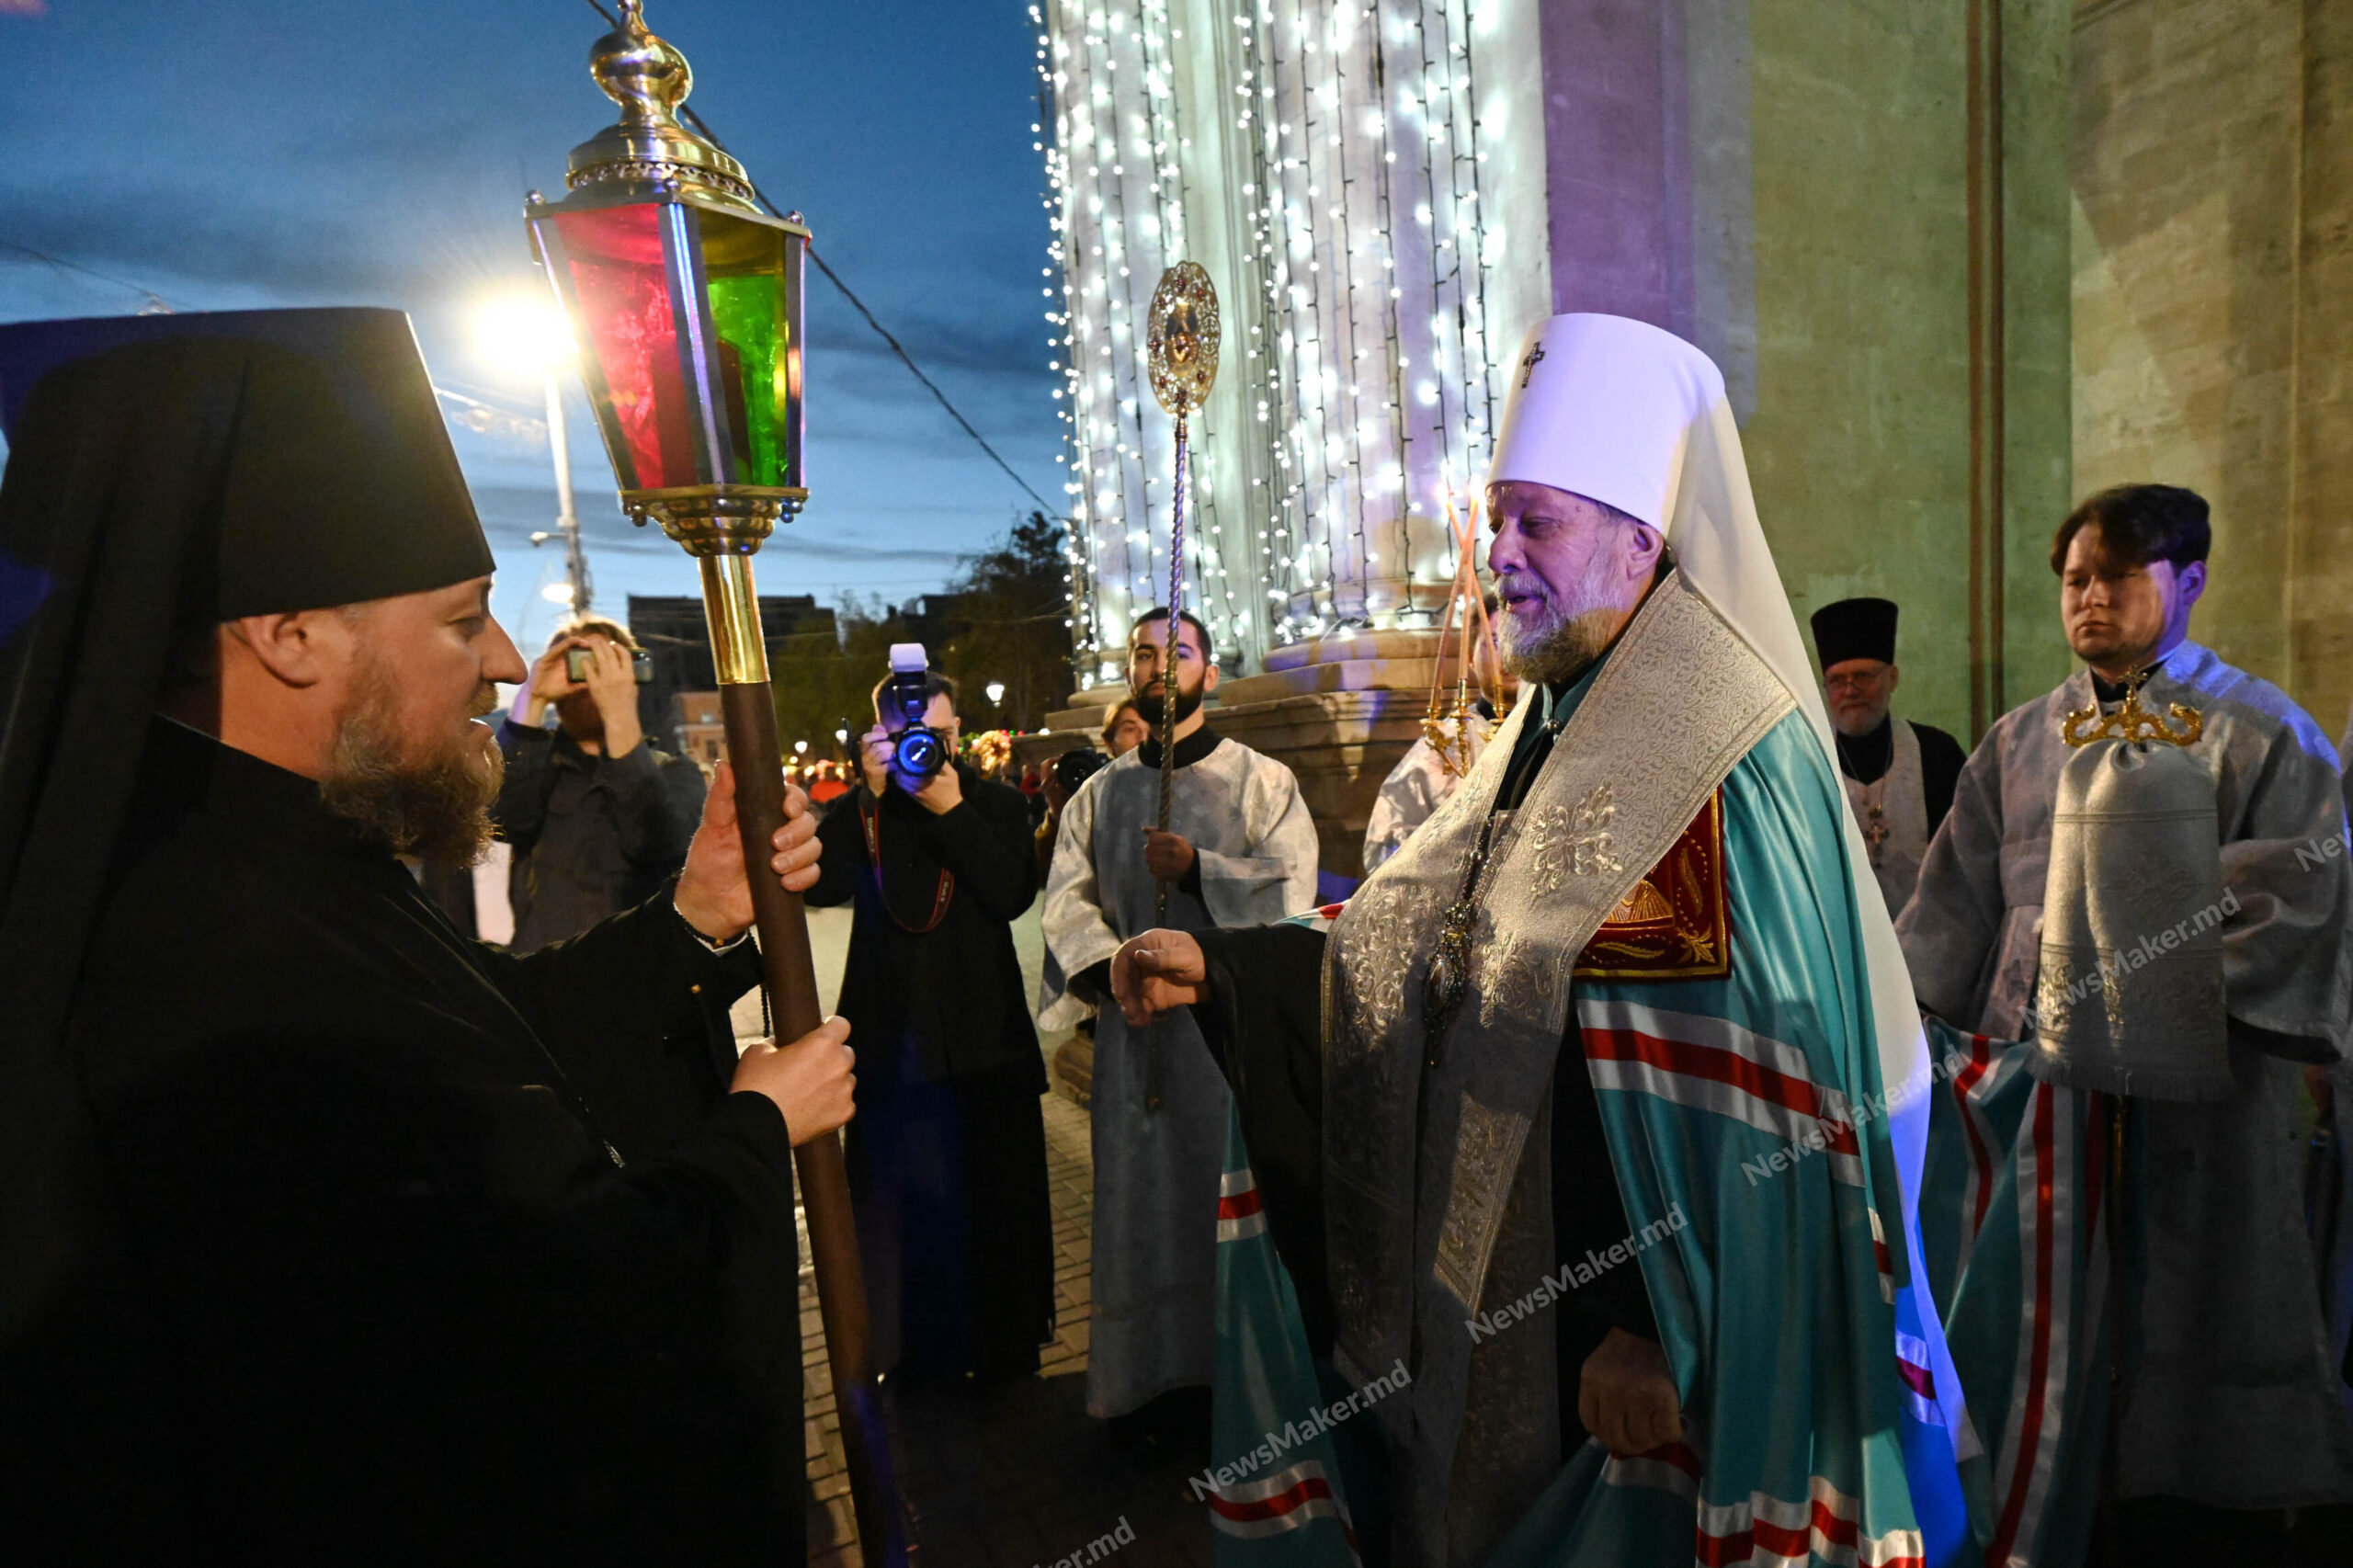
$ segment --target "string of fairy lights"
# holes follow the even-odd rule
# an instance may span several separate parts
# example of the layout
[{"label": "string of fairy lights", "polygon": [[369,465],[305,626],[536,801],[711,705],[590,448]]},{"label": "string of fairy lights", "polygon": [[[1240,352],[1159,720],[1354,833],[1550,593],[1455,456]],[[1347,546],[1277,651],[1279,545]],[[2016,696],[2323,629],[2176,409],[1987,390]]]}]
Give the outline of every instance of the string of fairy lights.
[{"label": "string of fairy lights", "polygon": [[1479,89],[1472,34],[1493,0],[1040,0],[1031,6],[1043,107],[1038,129],[1051,231],[1043,295],[1067,449],[1073,637],[1080,673],[1108,679],[1133,616],[1165,597],[1174,434],[1151,397],[1142,360],[1148,302],[1162,269],[1188,256],[1209,267],[1224,302],[1226,378],[1192,429],[1187,597],[1222,653],[1257,652],[1345,627],[1430,624],[1453,578],[1455,538],[1438,518],[1490,451],[1507,345],[1491,334],[1486,299],[1506,236],[1487,213],[1482,172],[1503,106]]}]

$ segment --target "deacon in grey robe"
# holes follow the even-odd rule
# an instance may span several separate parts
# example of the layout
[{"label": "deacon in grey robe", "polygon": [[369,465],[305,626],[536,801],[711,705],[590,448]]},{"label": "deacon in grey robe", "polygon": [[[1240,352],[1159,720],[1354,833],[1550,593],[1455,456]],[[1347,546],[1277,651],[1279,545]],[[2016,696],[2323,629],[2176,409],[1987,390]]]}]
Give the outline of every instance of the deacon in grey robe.
[{"label": "deacon in grey robe", "polygon": [[[2162,715],[2178,702],[2202,714],[2202,735],[2186,753],[2211,776],[2222,834],[2222,942],[2233,1097],[2217,1104],[2131,1099],[2148,1137],[2142,1289],[2117,1307],[2128,1345],[2120,1357],[2109,1494],[2120,1501],[2129,1539],[2134,1500],[2183,1499],[2222,1533],[2257,1528],[2246,1514],[2353,1500],[2353,1437],[2337,1391],[2302,1213],[2299,1076],[2304,1064],[2336,1061],[2347,1002],[2346,809],[2335,746],[2285,694],[2185,637],[2190,608],[2203,588],[2210,533],[2205,502],[2174,487],[2136,484],[2096,494],[2063,524],[2053,551],[2069,644],[2086,664],[2053,691],[2005,714],[1971,755],[1898,929],[1921,1006],[1960,1028],[2007,1041],[2031,1034],[2055,794],[2071,749],[2060,733],[2067,714],[2121,703],[2124,676],[2149,672],[2140,706]],[[2048,1508],[2092,1510],[2099,1497],[2052,1497]]]},{"label": "deacon in grey robe", "polygon": [[[1040,1024],[1064,1028],[1108,996],[1108,962],[1125,939],[1157,925],[1195,931],[1266,924],[1314,907],[1319,854],[1317,832],[1290,768],[1207,728],[1199,705],[1218,681],[1199,622],[1184,615],[1177,681],[1176,768],[1168,834],[1158,834],[1162,662],[1167,615],[1158,610],[1138,621],[1131,636],[1130,683],[1156,737],[1119,757],[1086,781],[1063,809],[1042,915],[1049,957]],[[1209,1384],[1212,1369],[1217,1210],[1229,1112],[1226,1085],[1188,1012],[1168,1015],[1143,1031],[1130,1031],[1115,1007],[1098,1017],[1091,1096],[1095,1178],[1088,1408],[1098,1418],[1123,1415],[1174,1389]],[[1155,920],[1156,869],[1172,875],[1165,917]]]},{"label": "deacon in grey robe", "polygon": [[1952,735],[1933,726],[1896,717],[1889,710],[1901,676],[1895,659],[1898,606],[1883,598],[1859,597],[1825,604],[1811,619],[1844,787],[1866,845],[1872,871],[1891,917],[1899,914],[1909,901],[1930,840],[1949,809],[1965,753]]}]

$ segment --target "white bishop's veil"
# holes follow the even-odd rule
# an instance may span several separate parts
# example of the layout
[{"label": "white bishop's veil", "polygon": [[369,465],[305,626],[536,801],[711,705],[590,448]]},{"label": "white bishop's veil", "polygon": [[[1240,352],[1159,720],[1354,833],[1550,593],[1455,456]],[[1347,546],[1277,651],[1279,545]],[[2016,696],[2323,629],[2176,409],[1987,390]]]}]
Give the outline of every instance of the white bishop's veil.
[{"label": "white bishop's veil", "polygon": [[[1573,313],[1552,317],[1529,332],[1517,362],[1489,480],[1534,482],[1604,503],[1663,531],[1685,577],[1777,676],[1816,733],[1834,780],[1839,776],[1832,727],[1755,505],[1737,428],[1718,368],[1702,350],[1654,325],[1608,314]],[[1888,1119],[1901,1180],[1915,1301],[1932,1348],[1932,1369],[1949,1431],[1964,1433],[1958,1380],[1945,1349],[1922,1267],[1916,1217],[1931,1085],[1927,1051],[1913,986],[1858,827],[1842,788],[1836,791],[1847,841],[1847,867],[1863,936],[1884,1089],[1902,1105]]]}]

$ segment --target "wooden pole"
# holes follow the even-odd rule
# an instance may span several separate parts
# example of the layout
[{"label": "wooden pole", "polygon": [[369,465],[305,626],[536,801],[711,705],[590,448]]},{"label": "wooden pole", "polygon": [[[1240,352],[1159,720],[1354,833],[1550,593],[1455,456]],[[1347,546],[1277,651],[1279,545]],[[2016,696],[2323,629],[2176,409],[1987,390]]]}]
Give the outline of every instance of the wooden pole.
[{"label": "wooden pole", "polygon": [[[802,900],[767,871],[775,832],[784,824],[781,755],[749,556],[722,553],[699,557],[705,604],[718,673],[727,748],[735,780],[735,802],[773,1028],[780,1043],[798,1040],[821,1026],[821,1015]],[[867,1299],[839,1137],[830,1133],[801,1144],[794,1153],[863,1563],[869,1568],[904,1568],[908,1551],[872,1364]],[[799,1304],[782,1304],[798,1323]]]}]

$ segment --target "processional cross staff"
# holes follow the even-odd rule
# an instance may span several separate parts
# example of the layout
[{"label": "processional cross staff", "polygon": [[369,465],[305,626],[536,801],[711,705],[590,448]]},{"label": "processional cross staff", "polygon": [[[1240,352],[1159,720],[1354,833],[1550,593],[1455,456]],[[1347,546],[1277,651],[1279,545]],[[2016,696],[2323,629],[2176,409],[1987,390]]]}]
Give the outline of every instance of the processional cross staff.
[{"label": "processional cross staff", "polygon": [[[1197,263],[1184,260],[1165,270],[1155,290],[1148,317],[1147,368],[1157,402],[1174,417],[1175,459],[1171,519],[1167,633],[1162,674],[1162,742],[1157,828],[1166,834],[1171,821],[1180,622],[1184,589],[1183,559],[1190,413],[1203,405],[1218,370],[1220,321],[1217,296],[1207,272]],[[1155,924],[1165,923],[1170,882],[1161,878],[1156,892]]]},{"label": "processional cross staff", "polygon": [[[783,817],[782,757],[750,556],[802,506],[803,272],[810,233],[796,214],[773,217],[737,160],[676,119],[693,79],[684,56],[645,28],[640,0],[621,0],[620,24],[591,48],[590,74],[621,109],[620,121],[571,153],[565,198],[551,204],[533,192],[525,208],[538,253],[582,347],[581,368],[628,514],[639,525],[654,521],[699,563],[770,1017],[779,1039],[801,1039],[822,1024],[802,901],[765,869]],[[793,1151],[865,1568],[904,1568],[908,1553],[872,1365],[866,1296],[841,1144],[826,1134]],[[788,1299],[772,1309],[798,1330],[799,1302]]]},{"label": "processional cross staff", "polygon": [[[1206,270],[1196,262],[1182,260],[1165,271],[1155,289],[1147,321],[1147,370],[1157,402],[1174,418],[1174,458],[1166,630],[1161,676],[1161,747],[1157,813],[1158,831],[1165,835],[1171,826],[1178,698],[1178,667],[1184,583],[1183,556],[1190,413],[1203,406],[1219,369],[1219,300]],[[1155,1110],[1163,1098],[1156,1026],[1147,1053],[1146,1106]],[[1171,881],[1156,878],[1154,926],[1165,926]],[[1203,647],[1205,664],[1212,650]]]}]

